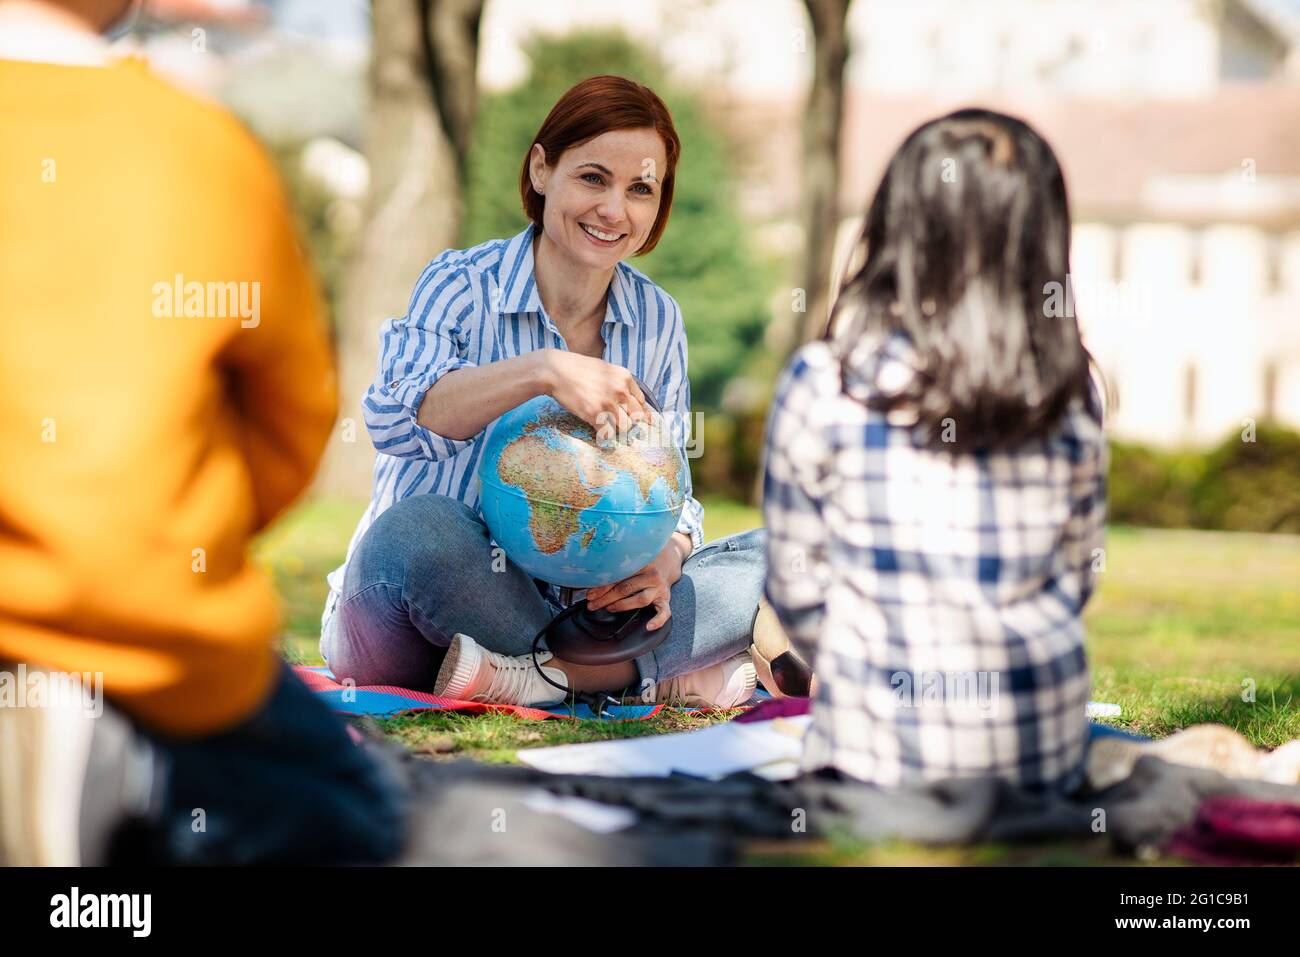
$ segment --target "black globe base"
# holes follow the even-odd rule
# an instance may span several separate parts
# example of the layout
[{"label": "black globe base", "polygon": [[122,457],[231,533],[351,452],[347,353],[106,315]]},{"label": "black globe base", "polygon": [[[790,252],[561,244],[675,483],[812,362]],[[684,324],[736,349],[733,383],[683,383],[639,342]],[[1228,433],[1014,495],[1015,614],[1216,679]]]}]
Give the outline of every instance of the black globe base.
[{"label": "black globe base", "polygon": [[590,610],[584,600],[579,608],[567,608],[553,620],[546,630],[546,646],[556,658],[579,665],[607,665],[634,659],[656,648],[670,636],[672,625],[671,618],[654,631],[645,628],[657,611],[653,605],[621,612],[612,612],[605,608]]}]

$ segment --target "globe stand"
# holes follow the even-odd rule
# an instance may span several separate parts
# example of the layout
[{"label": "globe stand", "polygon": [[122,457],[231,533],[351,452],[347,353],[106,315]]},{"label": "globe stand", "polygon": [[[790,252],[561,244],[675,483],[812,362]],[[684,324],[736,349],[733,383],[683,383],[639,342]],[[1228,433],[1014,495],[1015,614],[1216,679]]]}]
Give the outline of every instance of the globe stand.
[{"label": "globe stand", "polygon": [[537,653],[544,638],[552,655],[563,661],[584,665],[605,665],[631,660],[659,646],[671,633],[671,619],[652,632],[645,627],[654,616],[655,608],[651,606],[620,612],[612,612],[605,608],[592,610],[584,602],[572,603],[572,588],[561,589],[562,600],[567,606],[539,631],[533,640],[531,657],[534,667],[545,682],[563,691],[575,701],[584,701],[599,718],[611,716],[607,706],[620,704],[620,700],[604,692],[581,693],[550,678],[543,669]]},{"label": "globe stand", "polygon": [[606,665],[634,659],[656,648],[670,636],[672,624],[671,618],[653,632],[646,627],[657,611],[653,605],[614,613],[606,608],[588,609],[584,599],[573,612],[572,597],[573,588],[563,588],[560,596],[567,606],[546,628],[547,648],[559,659],[581,665]]}]

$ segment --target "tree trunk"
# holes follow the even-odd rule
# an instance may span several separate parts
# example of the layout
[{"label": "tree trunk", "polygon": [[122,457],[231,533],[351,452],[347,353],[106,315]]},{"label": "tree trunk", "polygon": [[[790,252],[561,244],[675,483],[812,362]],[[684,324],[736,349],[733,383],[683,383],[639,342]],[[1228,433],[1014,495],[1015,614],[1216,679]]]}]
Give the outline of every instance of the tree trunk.
[{"label": "tree trunk", "polygon": [[817,338],[824,331],[827,321],[834,245],[839,222],[840,151],[844,96],[844,71],[849,52],[846,19],[850,0],[804,0],[812,23],[814,39],[813,77],[803,125],[803,176],[801,209],[805,248],[800,277],[806,298],[806,311],[803,315],[797,344]]},{"label": "tree trunk", "polygon": [[475,109],[478,33],[484,0],[374,0],[370,79],[371,101],[366,153],[371,172],[364,225],[343,286],[337,328],[341,417],[325,457],[317,488],[330,493],[362,499],[370,494],[374,450],[363,425],[361,401],[376,373],[380,326],[387,318],[403,316],[416,279],[426,262],[459,241],[467,155]]},{"label": "tree trunk", "polygon": [[[768,336],[767,342],[774,351],[788,356],[800,345],[822,335],[827,323],[835,239],[839,223],[840,148],[844,97],[844,70],[848,58],[847,13],[850,0],[805,0],[813,31],[813,74],[803,125],[803,146],[800,215],[804,239],[804,253],[800,264],[798,281],[803,293],[804,313],[792,311],[784,322],[775,322],[774,334]],[[760,504],[765,466],[765,450],[761,450],[750,494],[751,504]]]}]

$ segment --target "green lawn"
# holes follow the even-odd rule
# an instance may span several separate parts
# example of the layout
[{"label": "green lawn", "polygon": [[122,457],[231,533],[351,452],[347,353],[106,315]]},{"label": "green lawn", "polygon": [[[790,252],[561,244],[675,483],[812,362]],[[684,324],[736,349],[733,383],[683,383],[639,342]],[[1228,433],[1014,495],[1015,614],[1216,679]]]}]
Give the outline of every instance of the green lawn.
[{"label": "green lawn", "polygon": [[[1300,536],[1113,528],[1109,532],[1105,568],[1087,615],[1094,699],[1120,704],[1124,715],[1113,724],[1160,737],[1188,725],[1210,721],[1232,725],[1259,746],[1273,747],[1300,734]],[[256,556],[275,581],[285,603],[284,655],[292,662],[320,663],[316,646],[326,573],[339,563],[363,505],[356,503],[315,499],[298,508],[259,542]],[[431,758],[463,755],[494,762],[514,762],[519,748],[684,730],[726,718],[669,713],[644,722],[526,722],[506,716],[468,717],[430,711],[379,722],[386,732]],[[874,864],[1087,863],[1103,860],[1094,846],[992,847],[933,850],[893,843],[869,846],[825,844],[807,847],[794,857],[785,849],[755,849],[755,863],[870,863]],[[730,501],[704,499],[709,538],[720,537],[760,525],[759,511]]]}]

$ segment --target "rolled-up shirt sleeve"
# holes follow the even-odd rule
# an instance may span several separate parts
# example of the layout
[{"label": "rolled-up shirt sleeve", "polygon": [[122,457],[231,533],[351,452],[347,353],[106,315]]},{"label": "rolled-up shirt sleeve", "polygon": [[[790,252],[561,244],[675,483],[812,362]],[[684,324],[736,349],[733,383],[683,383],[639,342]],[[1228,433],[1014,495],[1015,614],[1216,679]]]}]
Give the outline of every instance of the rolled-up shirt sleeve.
[{"label": "rolled-up shirt sleeve", "polygon": [[685,475],[684,504],[676,530],[690,536],[694,550],[703,546],[704,507],[694,496],[687,447],[692,424],[687,342],[683,320],[677,303],[669,297],[665,297],[672,314],[668,317],[671,325],[665,353],[666,359],[655,389],[655,396],[661,406],[675,445],[682,453],[686,463]]},{"label": "rolled-up shirt sleeve", "polygon": [[764,454],[763,513],[767,536],[767,558],[764,592],[794,648],[808,661],[813,663],[825,613],[825,602],[830,580],[827,550],[829,534],[822,508],[831,455],[824,431],[816,422],[818,398],[804,375],[811,370],[797,354],[781,376],[767,423]]},{"label": "rolled-up shirt sleeve", "polygon": [[462,268],[439,257],[426,267],[415,287],[406,315],[399,319],[388,319],[380,329],[381,345],[376,378],[362,400],[364,420],[376,450],[390,456],[436,460],[450,458],[473,444],[475,437],[459,440],[445,437],[420,425],[416,418],[427,391],[443,376],[452,370],[476,365],[464,355],[464,329],[477,317],[474,291]]}]

